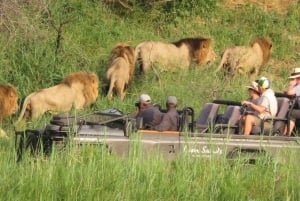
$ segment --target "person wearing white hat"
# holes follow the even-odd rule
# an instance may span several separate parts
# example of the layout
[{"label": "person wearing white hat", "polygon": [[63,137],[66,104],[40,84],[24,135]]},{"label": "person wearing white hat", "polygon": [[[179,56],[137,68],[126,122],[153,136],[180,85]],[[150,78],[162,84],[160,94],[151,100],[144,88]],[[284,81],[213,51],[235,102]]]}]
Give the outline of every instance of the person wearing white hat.
[{"label": "person wearing white hat", "polygon": [[262,77],[257,81],[258,83],[258,91],[259,91],[261,95],[259,99],[258,100],[257,104],[255,104],[249,101],[244,101],[240,102],[244,105],[245,104],[255,111],[254,112],[253,114],[247,114],[244,118],[244,135],[250,135],[253,126],[256,125],[260,125],[262,119],[266,118],[275,117],[276,114],[278,109],[277,99],[276,99],[274,91],[270,88],[271,84],[271,82],[266,77]]},{"label": "person wearing white hat", "polygon": [[[245,101],[248,101],[254,104],[258,104],[258,101],[260,97],[260,93],[258,87],[258,80],[254,80],[256,81],[252,81],[251,84],[246,86],[247,90],[248,88],[249,98]],[[243,107],[245,108],[242,108],[246,110],[241,110],[241,113],[244,115],[248,113],[253,113],[256,111],[250,107]]]},{"label": "person wearing white hat", "polygon": [[154,127],[155,130],[164,131],[174,131],[178,130],[179,126],[179,115],[176,108],[177,108],[177,98],[174,96],[169,96],[166,101],[167,113],[164,114],[162,120],[158,125]]},{"label": "person wearing white hat", "polygon": [[137,108],[137,112],[135,116],[137,123],[138,129],[154,129],[154,126],[158,125],[161,121],[162,119],[162,115],[160,111],[159,112],[159,108],[154,106],[151,101],[151,97],[147,94],[142,94],[138,99],[135,104]]},{"label": "person wearing white hat", "polygon": [[[296,97],[296,101],[298,108],[299,108],[300,104],[300,67],[296,68],[294,68],[293,71],[289,77],[288,77],[290,81],[289,82],[288,89],[284,92],[288,95],[295,95]],[[295,127],[296,121],[298,119],[300,119],[300,109],[292,109],[290,116],[289,131],[288,133],[287,130],[287,126],[284,131],[284,135],[286,135],[290,136],[292,133]]]}]

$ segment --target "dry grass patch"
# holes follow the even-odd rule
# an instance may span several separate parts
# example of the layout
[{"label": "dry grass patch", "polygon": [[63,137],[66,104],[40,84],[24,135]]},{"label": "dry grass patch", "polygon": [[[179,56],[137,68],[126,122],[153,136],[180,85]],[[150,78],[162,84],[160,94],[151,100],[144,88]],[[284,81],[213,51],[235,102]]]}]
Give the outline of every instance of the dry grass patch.
[{"label": "dry grass patch", "polygon": [[224,0],[223,5],[227,8],[234,9],[239,8],[246,5],[247,4],[251,4],[259,6],[260,8],[266,12],[276,12],[280,14],[285,14],[288,10],[290,7],[295,6],[298,2],[298,0],[293,1],[289,0]]}]

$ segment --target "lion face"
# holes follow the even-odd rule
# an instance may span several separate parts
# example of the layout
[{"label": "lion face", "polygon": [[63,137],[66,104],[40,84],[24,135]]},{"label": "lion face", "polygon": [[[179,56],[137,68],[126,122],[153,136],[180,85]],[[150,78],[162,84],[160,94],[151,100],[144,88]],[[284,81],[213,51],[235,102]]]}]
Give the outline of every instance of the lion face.
[{"label": "lion face", "polygon": [[203,65],[207,64],[209,65],[213,63],[216,59],[216,54],[212,48],[211,46],[203,48],[198,52],[198,58],[197,62],[199,65]]},{"label": "lion face", "polygon": [[2,119],[11,115],[17,112],[18,110],[18,96],[16,88],[12,85],[9,84],[5,85],[0,85],[0,119]]},{"label": "lion face", "polygon": [[214,62],[216,58],[216,55],[212,47],[212,43],[210,39],[202,39],[200,49],[197,51],[196,60],[197,58],[196,62],[199,66],[200,65],[210,64]]},{"label": "lion face", "polygon": [[252,47],[257,43],[260,47],[262,51],[263,55],[263,60],[262,65],[266,64],[268,61],[270,59],[273,47],[273,45],[271,39],[266,37],[257,37],[253,39],[250,44]]}]

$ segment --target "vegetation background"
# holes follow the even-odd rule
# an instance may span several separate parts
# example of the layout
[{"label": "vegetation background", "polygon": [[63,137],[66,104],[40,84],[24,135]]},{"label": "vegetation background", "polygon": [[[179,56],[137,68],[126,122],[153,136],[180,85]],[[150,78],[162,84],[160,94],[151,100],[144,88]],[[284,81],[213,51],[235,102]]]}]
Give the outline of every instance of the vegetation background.
[{"label": "vegetation background", "polygon": [[[236,45],[247,45],[254,36],[269,36],[273,42],[273,51],[271,59],[258,76],[266,76],[271,79],[274,91],[281,91],[285,89],[288,76],[293,68],[300,66],[300,2],[296,0],[171,0],[164,1],[154,0],[40,0],[1,0],[0,5],[0,83],[10,83],[16,86],[21,100],[31,92],[57,84],[66,75],[72,72],[83,70],[96,72],[101,80],[100,96],[93,107],[81,112],[100,110],[113,107],[129,113],[135,111],[134,102],[141,93],[148,93],[156,103],[163,105],[168,95],[176,95],[179,101],[179,107],[192,106],[198,114],[202,105],[216,98],[235,100],[243,100],[248,96],[245,87],[251,80],[248,76],[238,75],[229,80],[223,72],[215,73],[220,57],[212,65],[200,67],[194,66],[189,70],[177,72],[160,72],[161,82],[157,81],[151,72],[144,77],[140,77],[136,74],[124,102],[116,98],[110,102],[106,100],[104,77],[110,51],[118,42],[126,42],[133,46],[145,40],[153,40],[172,42],[182,38],[202,36],[214,39],[214,51],[220,56],[225,48]],[[175,162],[167,162],[157,156],[153,156],[152,160],[143,160],[142,156],[133,154],[128,160],[121,160],[86,148],[80,153],[70,151],[64,155],[54,155],[47,162],[42,159],[34,162],[28,159],[20,165],[15,163],[13,122],[17,119],[17,115],[2,121],[2,127],[9,135],[9,139],[0,139],[1,163],[0,190],[1,200],[219,200],[299,200],[299,169],[290,157],[286,158],[286,165],[263,162],[249,168],[239,164],[232,166],[227,163],[225,159],[221,160],[190,159],[186,156],[179,157]],[[49,113],[40,119],[27,124],[31,128],[44,127],[51,117]]]}]

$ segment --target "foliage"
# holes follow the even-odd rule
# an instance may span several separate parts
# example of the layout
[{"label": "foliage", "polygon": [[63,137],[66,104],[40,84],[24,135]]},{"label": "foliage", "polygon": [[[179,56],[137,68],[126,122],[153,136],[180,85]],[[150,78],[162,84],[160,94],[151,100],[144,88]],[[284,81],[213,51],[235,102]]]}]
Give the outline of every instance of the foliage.
[{"label": "foliage", "polygon": [[263,156],[257,160],[256,166],[245,163],[246,157],[230,161],[222,157],[203,158],[191,157],[186,154],[179,155],[174,161],[166,160],[157,153],[142,153],[138,142],[132,147],[128,156],[123,158],[108,154],[104,146],[96,145],[86,145],[79,148],[72,145],[64,150],[57,148],[49,159],[39,155],[34,160],[28,156],[16,164],[14,153],[5,151],[12,146],[4,140],[0,140],[0,149],[2,157],[1,164],[1,186],[0,193],[3,200],[80,200],[190,200],[283,200],[287,199],[296,200],[300,199],[299,188],[299,180],[298,167],[295,161],[297,153],[288,150],[284,153],[285,163],[280,163],[276,160],[270,160]]}]

